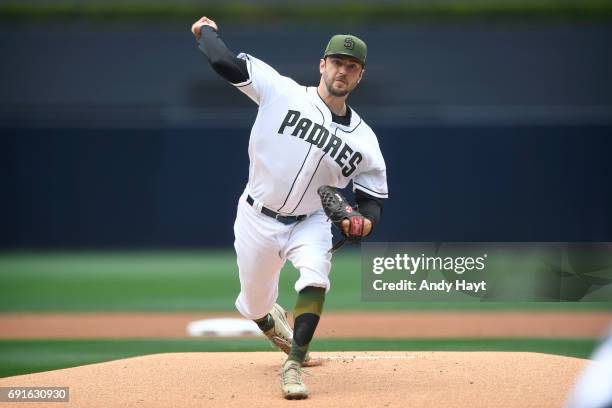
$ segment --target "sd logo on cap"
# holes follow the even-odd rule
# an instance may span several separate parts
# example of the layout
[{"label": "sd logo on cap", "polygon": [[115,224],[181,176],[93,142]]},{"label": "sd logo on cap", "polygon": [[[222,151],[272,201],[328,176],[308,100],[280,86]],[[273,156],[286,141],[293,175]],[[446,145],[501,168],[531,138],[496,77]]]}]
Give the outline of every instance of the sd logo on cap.
[{"label": "sd logo on cap", "polygon": [[324,57],[331,55],[342,55],[352,57],[359,61],[363,65],[365,65],[367,51],[367,47],[364,41],[355,36],[348,34],[337,34],[331,38],[325,50]]}]

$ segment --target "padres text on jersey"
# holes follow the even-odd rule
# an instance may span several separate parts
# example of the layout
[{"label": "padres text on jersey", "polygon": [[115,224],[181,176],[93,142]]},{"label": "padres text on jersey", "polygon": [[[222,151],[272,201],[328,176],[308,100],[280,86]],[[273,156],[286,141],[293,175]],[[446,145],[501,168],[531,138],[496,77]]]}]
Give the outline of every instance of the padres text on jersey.
[{"label": "padres text on jersey", "polygon": [[345,177],[349,177],[356,169],[362,158],[362,154],[352,149],[347,142],[334,135],[330,137],[330,133],[326,128],[310,119],[304,117],[300,118],[301,113],[294,110],[289,110],[282,123],[278,133],[283,135],[286,128],[291,129],[290,135],[302,139],[329,154],[342,169],[342,173]]},{"label": "padres text on jersey", "polygon": [[238,56],[247,62],[249,77],[245,82],[233,85],[259,105],[258,113],[250,133],[249,144],[250,163],[247,190],[252,197],[267,207],[281,214],[294,215],[311,214],[321,207],[317,189],[322,184],[344,189],[351,181],[355,190],[360,190],[374,197],[387,198],[386,166],[376,136],[372,130],[351,107],[350,124],[344,125],[332,121],[332,113],[318,94],[316,87],[301,86],[292,79],[281,75],[266,63],[250,55],[242,53]]}]

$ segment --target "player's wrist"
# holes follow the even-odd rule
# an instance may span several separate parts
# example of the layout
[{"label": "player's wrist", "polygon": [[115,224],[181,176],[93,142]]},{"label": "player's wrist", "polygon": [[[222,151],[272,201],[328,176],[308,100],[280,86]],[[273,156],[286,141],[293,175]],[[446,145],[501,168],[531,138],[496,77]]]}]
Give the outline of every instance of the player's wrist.
[{"label": "player's wrist", "polygon": [[216,33],[218,32],[218,30],[215,26],[208,24],[203,24],[201,28],[202,29],[209,29]]}]

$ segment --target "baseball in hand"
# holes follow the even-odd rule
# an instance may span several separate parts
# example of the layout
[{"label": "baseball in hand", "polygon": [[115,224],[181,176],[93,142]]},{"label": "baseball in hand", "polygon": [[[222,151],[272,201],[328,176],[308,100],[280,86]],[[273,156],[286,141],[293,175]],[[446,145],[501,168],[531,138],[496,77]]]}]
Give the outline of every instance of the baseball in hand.
[{"label": "baseball in hand", "polygon": [[212,27],[215,31],[218,31],[218,27],[216,23],[212,20],[207,17],[203,16],[205,17],[202,17],[198,20],[192,25],[191,30],[196,39],[199,39],[201,32],[201,27],[204,26],[208,26]]}]

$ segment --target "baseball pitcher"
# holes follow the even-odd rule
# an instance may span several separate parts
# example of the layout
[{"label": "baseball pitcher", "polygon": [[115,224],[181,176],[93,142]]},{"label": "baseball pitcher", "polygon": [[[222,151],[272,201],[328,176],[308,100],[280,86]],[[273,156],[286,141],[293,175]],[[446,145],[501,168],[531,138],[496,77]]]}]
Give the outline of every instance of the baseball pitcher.
[{"label": "baseball pitcher", "polygon": [[[325,297],[330,288],[329,276],[332,254],[332,223],[337,226],[348,239],[354,241],[369,235],[380,219],[384,200],[388,197],[385,163],[375,133],[345,101],[363,78],[367,48],[362,40],[352,35],[334,35],[330,40],[319,63],[320,79],[318,86],[304,86],[281,74],[260,59],[245,53],[235,55],[220,38],[217,24],[206,16],[193,23],[192,32],[214,71],[258,105],[258,113],[251,130],[248,149],[250,161],[248,183],[238,202],[234,231],[241,289],[235,304],[238,311],[246,318],[254,320],[273,344],[289,356],[281,369],[281,390],[286,399],[302,399],[308,397],[308,391],[301,378],[301,367],[309,361],[308,349],[321,316]],[[300,273],[294,287],[297,293],[292,331],[284,309],[276,303],[280,270],[288,259]],[[353,208],[335,189],[347,187],[352,182],[357,208]]]}]

